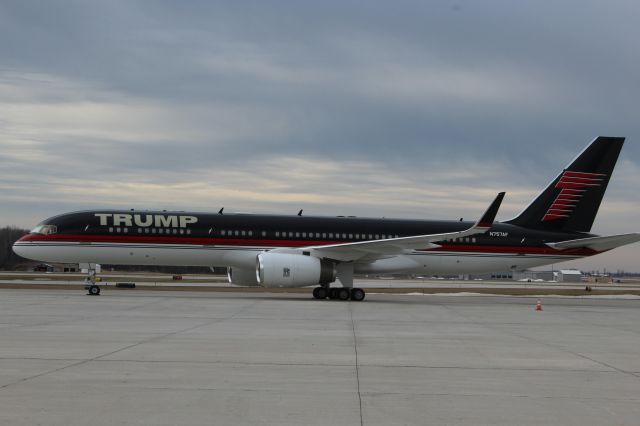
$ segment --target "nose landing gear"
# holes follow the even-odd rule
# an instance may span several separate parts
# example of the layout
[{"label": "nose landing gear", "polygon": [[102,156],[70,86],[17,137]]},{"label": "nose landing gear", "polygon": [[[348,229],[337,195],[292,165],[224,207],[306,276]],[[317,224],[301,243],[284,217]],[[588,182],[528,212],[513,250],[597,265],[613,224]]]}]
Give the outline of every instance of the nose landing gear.
[{"label": "nose landing gear", "polygon": [[101,291],[100,287],[96,283],[96,273],[99,269],[101,265],[91,264],[81,264],[81,269],[87,271],[87,275],[85,279],[85,283],[84,288],[88,291],[87,295],[97,296],[100,295],[100,291]]}]

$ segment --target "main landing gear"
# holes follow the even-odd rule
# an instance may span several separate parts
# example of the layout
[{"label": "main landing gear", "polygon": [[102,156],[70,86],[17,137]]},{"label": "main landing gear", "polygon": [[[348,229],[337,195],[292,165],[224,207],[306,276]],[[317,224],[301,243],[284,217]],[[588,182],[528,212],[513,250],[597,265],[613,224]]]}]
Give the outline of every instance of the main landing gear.
[{"label": "main landing gear", "polygon": [[358,288],[331,288],[328,286],[322,286],[314,288],[313,293],[313,297],[316,299],[320,299],[341,300],[345,301],[347,300],[360,301],[364,300],[365,296],[365,290]]}]

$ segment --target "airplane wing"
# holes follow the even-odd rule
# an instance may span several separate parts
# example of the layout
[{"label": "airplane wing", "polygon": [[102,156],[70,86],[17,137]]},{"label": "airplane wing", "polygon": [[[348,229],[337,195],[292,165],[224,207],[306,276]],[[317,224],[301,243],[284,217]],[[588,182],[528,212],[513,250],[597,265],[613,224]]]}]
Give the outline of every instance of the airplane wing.
[{"label": "airplane wing", "polygon": [[505,193],[500,192],[481,218],[472,226],[466,230],[447,233],[433,234],[357,242],[308,247],[293,249],[276,249],[271,252],[296,252],[305,251],[316,257],[330,259],[343,262],[359,260],[366,258],[376,259],[404,253],[409,250],[441,247],[433,242],[464,237],[483,233],[490,229],[504,197]]},{"label": "airplane wing", "polygon": [[640,233],[630,233],[610,236],[596,237],[592,237],[565,241],[552,243],[546,243],[548,246],[558,250],[574,248],[588,248],[597,251],[605,251],[613,249],[617,247],[633,243],[640,241]]}]

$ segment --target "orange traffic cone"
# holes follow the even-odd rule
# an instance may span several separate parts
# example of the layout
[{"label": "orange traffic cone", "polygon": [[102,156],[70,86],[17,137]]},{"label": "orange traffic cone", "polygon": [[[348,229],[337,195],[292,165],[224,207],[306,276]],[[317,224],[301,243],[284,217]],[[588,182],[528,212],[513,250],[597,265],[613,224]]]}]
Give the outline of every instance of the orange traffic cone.
[{"label": "orange traffic cone", "polygon": [[539,301],[538,299],[535,307],[535,311],[543,311],[542,305],[540,300]]}]

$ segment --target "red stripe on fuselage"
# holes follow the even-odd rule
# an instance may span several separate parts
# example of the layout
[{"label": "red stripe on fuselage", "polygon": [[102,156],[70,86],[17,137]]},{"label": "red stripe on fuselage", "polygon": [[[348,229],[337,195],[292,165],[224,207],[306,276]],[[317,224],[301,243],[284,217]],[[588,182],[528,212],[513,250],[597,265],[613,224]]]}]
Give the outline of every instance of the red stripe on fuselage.
[{"label": "red stripe on fuselage", "polygon": [[345,241],[309,240],[281,240],[248,238],[244,239],[236,238],[210,238],[183,236],[163,235],[147,236],[120,234],[122,235],[103,235],[55,234],[51,235],[33,234],[27,234],[19,240],[22,241],[36,241],[41,242],[50,241],[95,243],[150,244],[214,245],[247,246],[286,247],[292,247],[316,245],[325,245],[345,243]]},{"label": "red stripe on fuselage", "polygon": [[[28,234],[19,240],[25,242],[61,242],[135,244],[169,244],[203,246],[262,247],[299,247],[318,246],[348,243],[353,241],[286,240],[260,239],[251,238],[241,239],[208,238],[194,237],[166,236],[107,235],[52,234],[54,235]],[[528,254],[591,256],[600,252],[589,249],[574,249],[558,250],[543,246],[473,245],[442,244],[438,249],[425,249],[422,251],[440,251],[474,253]]]}]

